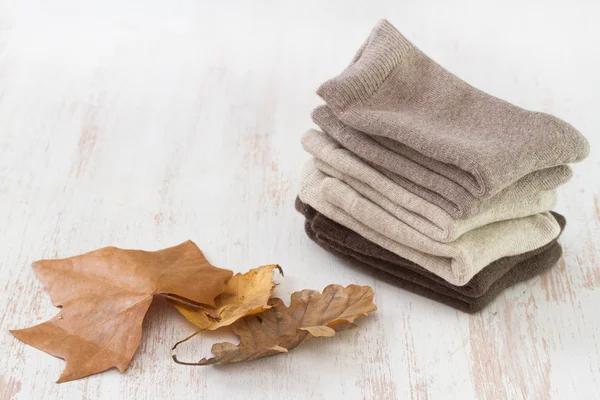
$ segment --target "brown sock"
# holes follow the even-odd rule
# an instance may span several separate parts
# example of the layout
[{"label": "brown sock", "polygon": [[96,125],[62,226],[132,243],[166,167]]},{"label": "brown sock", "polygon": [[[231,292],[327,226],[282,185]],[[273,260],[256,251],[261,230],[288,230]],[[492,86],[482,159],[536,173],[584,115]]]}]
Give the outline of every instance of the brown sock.
[{"label": "brown sock", "polygon": [[467,313],[474,313],[483,309],[497,297],[502,290],[519,282],[532,278],[555,264],[562,255],[562,249],[557,243],[546,251],[533,257],[529,260],[517,265],[511,270],[491,285],[487,292],[479,297],[468,297],[417,273],[408,269],[404,269],[395,264],[365,256],[356,256],[346,248],[341,248],[334,242],[330,242],[315,234],[309,221],[305,221],[305,228],[307,235],[321,247],[327,251],[363,269],[367,269],[380,279],[414,293],[439,302]]},{"label": "brown sock", "polygon": [[[381,278],[402,288],[448,305],[463,311],[472,313],[480,310],[488,304],[504,289],[517,283],[531,278],[552,267],[562,255],[562,249],[556,240],[536,250],[516,256],[506,257],[491,264],[479,273],[464,286],[454,286],[423,268],[386,250],[344,227],[325,217],[309,206],[296,199],[296,209],[306,216],[305,230],[308,236],[326,250],[358,266],[369,269]],[[566,223],[564,217],[556,213],[552,213],[563,230]]]}]

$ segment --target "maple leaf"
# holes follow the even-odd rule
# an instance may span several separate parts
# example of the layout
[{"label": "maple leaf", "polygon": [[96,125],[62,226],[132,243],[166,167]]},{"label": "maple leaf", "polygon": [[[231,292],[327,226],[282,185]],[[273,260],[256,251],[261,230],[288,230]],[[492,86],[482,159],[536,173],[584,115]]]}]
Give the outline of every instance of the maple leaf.
[{"label": "maple leaf", "polygon": [[196,303],[214,306],[214,298],[226,290],[226,282],[233,276],[231,271],[212,266],[193,242],[187,241],[177,246],[154,252],[107,247],[81,255],[64,259],[36,261],[32,266],[50,295],[53,305],[63,307],[57,316],[46,322],[29,328],[10,331],[14,336],[23,342],[66,361],[66,366],[57,382],[65,382],[100,372],[115,367],[124,373],[140,343],[142,332],[142,322],[155,294],[167,294],[191,304]]},{"label": "maple leaf", "polygon": [[[215,298],[215,309],[208,314],[202,310],[179,303],[172,302],[176,308],[183,316],[200,329],[197,333],[203,330],[213,330],[230,325],[242,317],[264,311],[271,307],[268,302],[276,285],[272,279],[274,270],[277,269],[283,275],[281,267],[275,264],[270,264],[253,269],[243,274],[237,274],[230,279],[224,292]],[[191,336],[178,343],[178,344],[192,337]]]},{"label": "maple leaf", "polygon": [[252,360],[287,352],[304,342],[320,337],[334,336],[338,332],[357,327],[353,320],[377,309],[373,301],[374,294],[371,288],[367,286],[351,285],[345,288],[339,285],[328,285],[321,294],[313,289],[292,293],[290,306],[286,307],[280,298],[272,298],[269,302],[271,308],[259,314],[247,316],[235,322],[232,326],[233,332],[240,337],[240,342],[237,346],[227,342],[214,344],[211,350],[215,357],[205,358],[196,363],[181,362],[173,355],[175,362],[186,365],[201,365],[233,363]]}]

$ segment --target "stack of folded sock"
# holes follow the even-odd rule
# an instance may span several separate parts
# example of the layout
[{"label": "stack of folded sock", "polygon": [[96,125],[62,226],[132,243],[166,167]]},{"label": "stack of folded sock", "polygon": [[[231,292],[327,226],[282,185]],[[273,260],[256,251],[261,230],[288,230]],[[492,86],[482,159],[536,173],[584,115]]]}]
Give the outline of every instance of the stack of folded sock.
[{"label": "stack of folded sock", "polygon": [[570,179],[572,172],[566,164],[582,161],[590,151],[585,138],[569,124],[548,114],[524,110],[472,87],[434,62],[409,42],[388,21],[380,21],[345,71],[320,86],[317,92],[326,104],[314,110],[312,117],[321,130],[309,130],[302,138],[303,148],[314,157],[306,164],[296,207],[306,218],[305,229],[309,237],[325,249],[359,266],[374,269],[383,278],[403,288],[468,312],[479,311],[505,288],[534,276],[554,265],[563,253],[557,240],[565,225],[565,217],[550,211],[556,203],[556,189]]}]

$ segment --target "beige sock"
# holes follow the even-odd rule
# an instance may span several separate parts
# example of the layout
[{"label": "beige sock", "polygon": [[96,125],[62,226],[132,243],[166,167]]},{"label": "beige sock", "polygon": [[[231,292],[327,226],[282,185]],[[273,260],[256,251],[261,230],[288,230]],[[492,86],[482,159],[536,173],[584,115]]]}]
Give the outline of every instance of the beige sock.
[{"label": "beige sock", "polygon": [[328,177],[320,171],[309,161],[304,170],[301,190],[299,196],[301,200],[329,218],[354,231],[371,241],[423,267],[455,285],[463,285],[488,264],[503,257],[517,255],[541,247],[556,238],[560,232],[560,227],[554,218],[546,212],[523,218],[494,223],[468,232],[452,243],[441,243],[435,241],[396,219],[384,210],[355,192],[341,181]]},{"label": "beige sock", "polygon": [[323,132],[309,130],[302,138],[303,148],[315,157],[314,165],[325,174],[343,181],[359,193],[379,206],[401,221],[434,240],[442,242],[451,242],[470,230],[495,222],[527,216],[550,210],[556,204],[556,191],[538,191],[527,193],[517,190],[507,190],[494,197],[485,211],[470,218],[460,220],[454,218],[441,208],[404,189],[373,168],[344,148]]}]

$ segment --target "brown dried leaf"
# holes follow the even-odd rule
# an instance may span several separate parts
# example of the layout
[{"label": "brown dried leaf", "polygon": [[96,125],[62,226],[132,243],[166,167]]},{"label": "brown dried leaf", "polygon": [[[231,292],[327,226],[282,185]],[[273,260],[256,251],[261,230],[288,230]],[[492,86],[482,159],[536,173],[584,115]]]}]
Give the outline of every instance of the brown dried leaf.
[{"label": "brown dried leaf", "polygon": [[230,343],[217,343],[212,346],[213,357],[208,359],[204,358],[197,363],[189,363],[181,362],[174,356],[176,362],[187,365],[225,364],[252,360],[287,352],[302,343],[317,337],[334,335],[339,332],[356,327],[354,320],[359,317],[366,316],[368,312],[377,310],[373,301],[374,293],[370,287],[353,285],[344,288],[339,285],[328,285],[322,293],[312,290],[304,290],[292,294],[290,308],[286,307],[281,299],[273,298],[268,303],[273,307],[259,314],[248,316],[237,321],[232,326],[233,332],[240,337],[240,343],[236,346]]},{"label": "brown dried leaf", "polygon": [[215,309],[210,311],[212,315],[208,315],[204,310],[193,309],[183,304],[173,303],[179,312],[187,319],[202,330],[213,330],[230,325],[239,319],[245,316],[259,313],[271,307],[268,303],[276,284],[272,280],[273,272],[276,268],[283,274],[281,267],[275,264],[271,264],[253,269],[244,274],[237,274],[228,281],[225,291],[215,299]]},{"label": "brown dried leaf", "polygon": [[33,268],[50,295],[54,306],[63,307],[58,315],[48,321],[33,327],[10,331],[16,338],[30,345],[66,361],[66,367],[57,382],[70,381],[116,367],[122,372],[126,369],[140,343],[143,319],[155,294],[169,294],[198,303],[214,306],[214,298],[226,289],[226,284],[233,272],[212,266],[193,242],[188,241],[177,246],[154,252],[107,247],[78,256],[56,260],[42,260],[34,263]]}]

